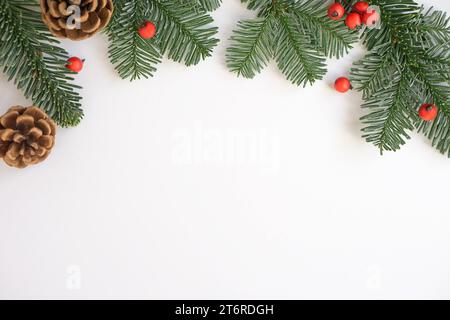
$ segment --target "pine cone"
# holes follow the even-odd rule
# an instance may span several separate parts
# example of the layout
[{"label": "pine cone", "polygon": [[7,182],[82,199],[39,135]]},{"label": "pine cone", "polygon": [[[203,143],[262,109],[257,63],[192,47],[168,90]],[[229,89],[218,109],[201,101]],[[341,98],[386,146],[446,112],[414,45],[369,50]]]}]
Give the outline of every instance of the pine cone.
[{"label": "pine cone", "polygon": [[37,107],[31,107],[25,108],[20,106],[16,106],[9,109],[7,113],[0,118],[0,160],[2,157],[6,164],[12,167],[22,168],[42,162],[48,157],[54,145],[56,130],[56,125],[42,110]]},{"label": "pine cone", "polygon": [[109,22],[112,16],[113,10],[113,5],[112,0],[40,0],[43,21],[54,35],[61,38],[68,38],[72,40],[83,40],[92,36],[106,26]]}]

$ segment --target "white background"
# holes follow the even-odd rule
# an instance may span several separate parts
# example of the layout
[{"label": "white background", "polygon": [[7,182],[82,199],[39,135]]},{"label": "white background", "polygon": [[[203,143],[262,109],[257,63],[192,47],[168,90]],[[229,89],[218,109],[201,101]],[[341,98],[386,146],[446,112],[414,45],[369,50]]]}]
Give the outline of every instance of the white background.
[{"label": "white background", "polygon": [[[222,299],[379,298],[450,298],[450,228],[449,198],[450,160],[438,153],[423,136],[415,134],[402,151],[380,156],[377,149],[360,138],[361,97],[359,93],[338,94],[330,87],[337,76],[347,75],[352,62],[363,55],[362,48],[356,48],[343,60],[330,62],[327,78],[312,87],[298,88],[286,81],[273,64],[253,80],[240,79],[226,69],[224,58],[229,36],[237,20],[254,15],[236,0],[226,0],[222,8],[213,14],[222,40],[211,58],[197,66],[190,68],[165,60],[154,78],[132,83],[120,80],[108,60],[106,36],[102,35],[81,43],[63,42],[70,54],[86,58],[85,70],[76,78],[83,87],[85,119],[77,128],[60,130],[55,150],[44,164],[21,171],[0,165],[0,298],[81,298]],[[1,114],[11,105],[30,103],[1,75]],[[422,2],[450,12],[449,1],[427,0]]]}]

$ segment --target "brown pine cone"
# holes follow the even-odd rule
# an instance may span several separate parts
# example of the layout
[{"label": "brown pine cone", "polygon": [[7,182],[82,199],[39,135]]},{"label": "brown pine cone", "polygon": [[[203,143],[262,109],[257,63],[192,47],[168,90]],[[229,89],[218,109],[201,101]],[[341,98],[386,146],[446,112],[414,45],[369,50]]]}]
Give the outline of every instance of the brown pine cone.
[{"label": "brown pine cone", "polygon": [[113,5],[112,0],[40,0],[43,21],[54,35],[61,38],[68,38],[72,40],[83,40],[92,36],[106,26],[109,22],[112,16],[113,10]]},{"label": "brown pine cone", "polygon": [[0,118],[0,160],[2,157],[6,164],[12,167],[22,168],[42,162],[48,157],[55,143],[56,125],[42,110],[37,107],[31,107],[25,108],[20,106],[16,106],[9,109],[7,113]]}]

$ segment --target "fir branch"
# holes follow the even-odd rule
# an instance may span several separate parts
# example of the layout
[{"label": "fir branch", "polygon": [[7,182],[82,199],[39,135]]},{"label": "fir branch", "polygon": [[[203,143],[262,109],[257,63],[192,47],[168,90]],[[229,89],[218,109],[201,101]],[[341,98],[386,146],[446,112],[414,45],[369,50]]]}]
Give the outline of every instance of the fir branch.
[{"label": "fir branch", "polygon": [[298,17],[299,31],[305,36],[311,38],[313,44],[326,56],[339,58],[345,55],[352,47],[352,45],[358,41],[358,33],[355,31],[351,31],[346,27],[344,23],[338,23],[330,19],[325,14],[330,3],[322,1],[298,1],[293,7],[293,13]]},{"label": "fir branch", "polygon": [[277,42],[276,57],[279,69],[281,70],[288,80],[292,81],[294,84],[306,86],[308,83],[312,84],[323,77],[326,72],[325,57],[319,53],[306,36],[298,32],[298,27],[297,22],[293,16],[287,15],[281,15],[278,17],[279,23],[279,37]]},{"label": "fir branch", "polygon": [[[219,42],[214,37],[217,32],[217,28],[209,26],[213,21],[204,8],[199,6],[204,5],[207,10],[212,9],[220,5],[220,1],[215,0],[115,0],[115,10],[113,18],[107,29],[108,36],[110,41],[109,54],[112,62],[121,77],[133,80],[152,76],[156,70],[156,65],[161,62],[162,55],[167,54],[170,59],[179,62],[183,62],[188,66],[194,65],[211,55],[212,50]],[[146,40],[142,39],[137,32],[138,28],[147,20],[153,22],[157,28],[157,34],[155,38]]]},{"label": "fir branch", "polygon": [[368,142],[372,143],[379,148],[381,153],[385,151],[395,151],[405,144],[405,140],[410,138],[407,132],[414,129],[413,122],[409,115],[411,115],[409,102],[411,102],[410,95],[410,75],[406,72],[396,69],[391,69],[390,80],[385,87],[381,88],[363,104],[363,108],[370,109],[370,113],[361,118],[362,122],[367,125],[363,130],[363,137]]},{"label": "fir branch", "polygon": [[218,40],[214,38],[217,32],[217,27],[208,27],[214,21],[207,13],[196,11],[192,4],[184,2],[183,0],[147,0],[150,5],[150,12],[149,19],[157,24],[159,30],[158,35],[158,43],[162,54],[167,53],[169,58],[178,62],[183,62],[188,66],[197,64],[202,60],[210,56],[213,48],[217,45]]},{"label": "fir branch", "polygon": [[353,67],[351,70],[352,80],[352,84],[355,89],[363,92],[363,98],[366,99],[370,98],[372,94],[376,92],[385,85],[386,81],[390,81],[389,77],[392,75],[392,70],[397,68],[396,63],[392,56],[393,52],[392,48],[388,45],[383,48],[379,48],[373,52],[369,52],[364,58],[359,61],[355,62]]},{"label": "fir branch", "polygon": [[[424,46],[429,47],[441,43],[445,43],[450,47],[450,26],[449,24],[450,20],[446,13],[441,11],[433,11],[432,8],[425,12],[422,7],[422,14],[420,23],[413,25],[412,31],[416,36],[416,41],[423,41]],[[417,39],[419,36],[422,39]]]},{"label": "fir branch", "polygon": [[259,9],[256,19],[240,21],[230,40],[231,44],[227,50],[227,65],[231,71],[248,78],[252,78],[264,68],[272,58],[276,59],[279,68],[289,81],[297,85],[313,84],[317,80],[322,79],[326,71],[325,61],[327,56],[339,58],[352,47],[352,43],[357,41],[357,36],[355,32],[348,32],[342,23],[330,20],[327,16],[327,5],[321,0],[241,0],[251,9]]},{"label": "fir branch", "polygon": [[153,39],[145,40],[140,37],[137,30],[142,24],[149,11],[149,7],[147,1],[135,0],[115,0],[115,12],[107,30],[110,42],[109,51],[109,56],[121,78],[128,78],[132,81],[143,77],[147,78],[152,76],[156,70],[156,65],[161,62],[162,57]]},{"label": "fir branch", "polygon": [[[450,36],[449,20],[444,13],[432,10],[424,11],[416,2],[409,0],[374,0],[370,2],[381,7],[382,30],[366,30],[363,35],[364,43],[369,47],[369,53],[352,67],[352,81],[356,89],[363,91],[364,107],[372,109],[370,114],[362,118],[363,122],[370,125],[364,129],[366,139],[384,150],[398,150],[408,136],[406,132],[412,129],[412,124],[420,131],[425,133],[440,152],[450,156],[450,56],[449,52]],[[417,116],[418,107],[425,103],[437,104],[439,111],[438,117],[433,122],[425,122]]]},{"label": "fir branch", "polygon": [[205,13],[207,12],[211,12],[217,9],[221,6],[222,2],[222,0],[180,0],[180,3],[184,4],[189,6],[198,13],[199,12]]},{"label": "fir branch", "polygon": [[427,63],[419,62],[412,68],[416,76],[416,85],[421,90],[420,95],[426,99],[425,101],[430,101],[438,106],[439,110],[438,117],[432,122],[416,121],[416,127],[422,132],[432,141],[432,145],[436,147],[441,153],[446,154],[450,157],[450,88],[449,84],[445,82],[449,77],[449,73],[448,68],[446,75],[436,71],[439,66],[434,65],[430,65]]},{"label": "fir branch", "polygon": [[221,6],[222,0],[195,0],[193,1],[197,1],[202,8],[206,11],[208,12],[213,11],[217,9]]},{"label": "fir branch", "polygon": [[401,45],[409,42],[411,34],[408,30],[411,26],[419,21],[421,9],[415,1],[411,0],[371,0],[369,4],[378,6],[381,11],[381,29],[365,29],[363,36],[363,42],[366,46],[368,50],[372,50],[377,47],[382,46],[388,43],[394,46],[399,44]]},{"label": "fir branch", "polygon": [[242,3],[247,4],[247,8],[251,10],[257,10],[271,6],[276,0],[275,1],[271,0],[241,0]]},{"label": "fir branch", "polygon": [[230,40],[232,44],[227,50],[227,64],[231,71],[246,78],[252,78],[264,68],[269,62],[273,58],[275,37],[273,30],[276,22],[272,11],[267,17],[240,21]]},{"label": "fir branch", "polygon": [[39,5],[33,0],[9,0],[0,2],[0,66],[10,81],[13,80],[17,87],[23,91],[25,96],[32,99],[33,103],[41,108],[60,125],[64,127],[77,125],[81,120],[83,116],[80,102],[81,98],[75,90],[81,88],[71,83],[73,79],[69,75],[71,74],[66,67],[68,56],[66,51],[57,46],[58,42],[51,35],[41,19]]}]

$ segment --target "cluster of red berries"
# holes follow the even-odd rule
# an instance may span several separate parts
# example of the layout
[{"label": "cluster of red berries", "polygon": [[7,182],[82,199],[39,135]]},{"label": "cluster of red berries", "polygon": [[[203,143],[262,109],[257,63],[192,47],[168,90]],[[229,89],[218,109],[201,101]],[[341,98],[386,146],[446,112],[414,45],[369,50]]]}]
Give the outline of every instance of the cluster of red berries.
[{"label": "cluster of red berries", "polygon": [[[146,21],[137,31],[142,38],[145,39],[149,39],[153,38],[156,34],[156,28],[155,24],[149,21]],[[76,73],[78,73],[82,71],[84,64],[84,60],[81,59],[77,57],[71,57],[67,62],[66,68]]]},{"label": "cluster of red berries", "polygon": [[[346,15],[345,23],[349,29],[353,30],[362,25],[373,26],[379,21],[380,17],[379,13],[375,10],[371,9],[369,3],[362,1],[357,1],[353,6],[351,12]],[[343,18],[346,13],[344,6],[340,3],[336,2],[329,7],[328,12],[328,17],[333,20],[339,20]]]}]

